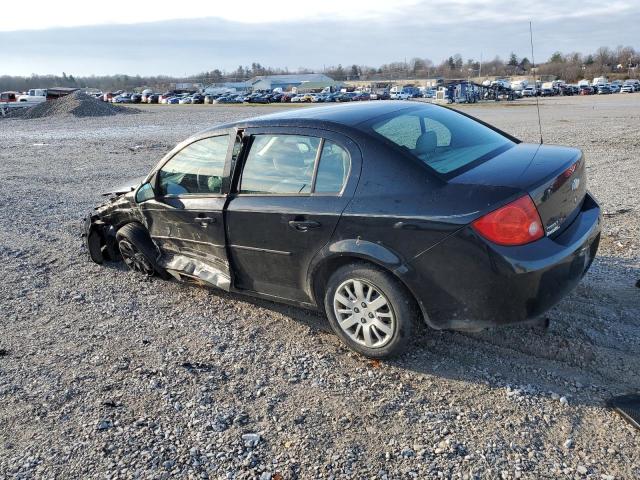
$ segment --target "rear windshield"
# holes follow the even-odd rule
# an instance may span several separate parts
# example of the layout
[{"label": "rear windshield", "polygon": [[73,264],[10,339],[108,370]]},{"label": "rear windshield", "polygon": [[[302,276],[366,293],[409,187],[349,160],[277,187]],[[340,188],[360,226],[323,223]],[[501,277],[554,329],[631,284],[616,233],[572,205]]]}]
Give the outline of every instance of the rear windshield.
[{"label": "rear windshield", "polygon": [[440,174],[453,176],[504,151],[515,144],[512,140],[480,123],[449,109],[433,106],[424,105],[408,110],[401,110],[372,121],[369,126],[373,132],[420,160]]}]

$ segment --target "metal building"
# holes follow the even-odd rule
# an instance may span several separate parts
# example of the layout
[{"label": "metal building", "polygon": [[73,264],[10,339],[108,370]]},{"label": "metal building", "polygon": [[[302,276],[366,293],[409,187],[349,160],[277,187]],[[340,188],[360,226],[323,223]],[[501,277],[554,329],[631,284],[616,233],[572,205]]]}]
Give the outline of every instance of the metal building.
[{"label": "metal building", "polygon": [[298,87],[304,83],[309,82],[321,82],[329,84],[334,83],[333,79],[323,74],[317,74],[291,74],[279,75],[257,76],[250,80],[251,87],[253,91],[272,90],[276,88],[280,88],[284,91],[289,90],[293,87]]}]

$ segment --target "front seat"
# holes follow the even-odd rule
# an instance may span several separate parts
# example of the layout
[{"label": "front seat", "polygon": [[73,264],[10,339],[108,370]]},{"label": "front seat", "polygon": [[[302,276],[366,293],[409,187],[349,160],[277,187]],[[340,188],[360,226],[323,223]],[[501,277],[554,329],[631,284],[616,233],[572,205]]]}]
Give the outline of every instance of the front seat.
[{"label": "front seat", "polygon": [[437,134],[433,131],[426,131],[421,134],[418,138],[414,152],[418,156],[424,159],[434,153],[437,147]]}]

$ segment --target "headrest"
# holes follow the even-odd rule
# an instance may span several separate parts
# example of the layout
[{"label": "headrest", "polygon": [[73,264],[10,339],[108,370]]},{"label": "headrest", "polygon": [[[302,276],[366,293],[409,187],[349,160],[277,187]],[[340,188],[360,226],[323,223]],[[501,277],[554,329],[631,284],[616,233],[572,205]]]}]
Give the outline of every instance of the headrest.
[{"label": "headrest", "polygon": [[436,149],[437,145],[437,134],[433,131],[426,131],[419,136],[416,145],[415,150],[418,154],[423,153],[427,153],[432,152]]}]

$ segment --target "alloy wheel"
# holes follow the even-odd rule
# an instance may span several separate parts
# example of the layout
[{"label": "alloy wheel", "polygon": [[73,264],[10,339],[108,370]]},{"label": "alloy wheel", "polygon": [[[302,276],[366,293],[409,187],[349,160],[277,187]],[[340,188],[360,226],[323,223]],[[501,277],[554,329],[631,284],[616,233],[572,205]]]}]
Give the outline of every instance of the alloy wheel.
[{"label": "alloy wheel", "polygon": [[118,243],[121,255],[125,263],[131,270],[142,273],[148,276],[152,276],[154,272],[154,268],[144,255],[138,250],[134,244],[125,239],[123,239]]},{"label": "alloy wheel", "polygon": [[380,290],[373,285],[362,280],[350,279],[343,282],[335,291],[333,304],[335,316],[341,329],[355,342],[368,348],[380,348],[392,341],[396,328],[396,323],[393,311],[387,298]]}]

